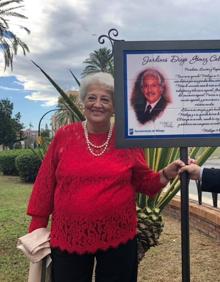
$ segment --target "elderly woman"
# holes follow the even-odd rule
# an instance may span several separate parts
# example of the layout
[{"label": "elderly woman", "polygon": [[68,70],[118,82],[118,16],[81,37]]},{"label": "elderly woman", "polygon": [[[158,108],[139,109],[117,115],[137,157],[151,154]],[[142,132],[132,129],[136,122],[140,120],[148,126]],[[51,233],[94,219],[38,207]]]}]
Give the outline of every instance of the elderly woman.
[{"label": "elderly woman", "polygon": [[176,161],[157,173],[153,171],[147,166],[142,149],[116,149],[115,144],[115,131],[111,119],[114,109],[114,81],[110,74],[100,72],[88,76],[81,81],[80,94],[84,105],[86,121],[74,123],[58,130],[49,148],[38,174],[28,206],[28,213],[32,218],[29,230],[32,231],[38,228],[47,226],[49,217],[51,215],[51,243],[53,267],[52,268],[53,282],[91,282],[94,263],[96,257],[96,266],[95,273],[97,282],[137,282],[137,252],[136,235],[137,222],[135,198],[135,192],[141,192],[153,197],[158,192],[172,179],[177,175],[179,168],[184,165],[180,160]]}]

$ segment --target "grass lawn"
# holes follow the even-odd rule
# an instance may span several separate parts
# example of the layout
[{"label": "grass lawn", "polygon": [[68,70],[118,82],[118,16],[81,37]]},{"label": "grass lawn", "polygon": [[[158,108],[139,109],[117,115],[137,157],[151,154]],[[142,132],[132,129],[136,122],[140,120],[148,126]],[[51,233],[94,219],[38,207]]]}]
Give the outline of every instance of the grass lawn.
[{"label": "grass lawn", "polygon": [[[17,238],[27,233],[27,227],[30,219],[26,215],[27,201],[31,192],[32,185],[21,182],[18,177],[4,176],[0,176],[0,282],[23,282],[27,281],[27,275],[29,264],[22,252],[16,249]],[[167,216],[164,216],[165,227],[162,233],[159,246],[150,249],[141,263],[139,269],[139,282],[181,282],[181,239],[180,222]],[[204,235],[190,227],[191,261],[191,282],[215,282],[220,281],[219,271],[220,253],[220,243],[215,240]]]},{"label": "grass lawn", "polygon": [[31,192],[32,184],[26,184],[20,181],[19,177],[5,176],[0,176],[0,282],[22,282],[27,281],[28,261],[20,251],[16,249],[17,238],[27,233],[28,222],[30,218],[26,214],[27,201]]}]

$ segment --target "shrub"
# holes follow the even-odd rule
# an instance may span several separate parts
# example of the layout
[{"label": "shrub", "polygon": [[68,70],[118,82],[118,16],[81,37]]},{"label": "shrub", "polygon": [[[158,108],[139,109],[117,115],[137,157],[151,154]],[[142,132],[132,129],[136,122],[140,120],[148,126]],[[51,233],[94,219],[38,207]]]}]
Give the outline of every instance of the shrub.
[{"label": "shrub", "polygon": [[15,165],[15,158],[21,154],[22,154],[25,152],[29,151],[31,150],[23,149],[15,149],[13,150],[9,150],[1,151],[0,154],[0,171],[2,171],[4,175],[18,175],[18,172]]},{"label": "shrub", "polygon": [[41,164],[41,161],[38,156],[33,153],[34,152],[28,152],[30,153],[25,153],[16,157],[15,162],[16,167],[22,180],[23,180],[26,182],[34,182],[38,172],[39,168]]}]

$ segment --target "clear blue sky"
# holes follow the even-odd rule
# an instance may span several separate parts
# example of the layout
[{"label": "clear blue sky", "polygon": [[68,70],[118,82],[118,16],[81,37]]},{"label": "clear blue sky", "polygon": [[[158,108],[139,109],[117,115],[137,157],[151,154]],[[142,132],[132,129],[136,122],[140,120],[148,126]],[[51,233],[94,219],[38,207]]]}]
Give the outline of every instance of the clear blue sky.
[{"label": "clear blue sky", "polygon": [[[110,2],[106,0],[65,0],[61,1],[47,0],[24,0],[24,7],[21,12],[28,16],[28,20],[21,22],[32,31],[30,35],[18,29],[20,22],[19,18],[14,21],[15,32],[27,43],[31,52],[24,58],[21,53],[15,58],[13,71],[4,71],[3,59],[0,52],[0,99],[9,98],[14,104],[14,111],[22,113],[22,121],[27,128],[31,122],[36,129],[42,115],[55,107],[58,95],[56,91],[47,80],[31,62],[33,60],[52,76],[64,90],[70,90],[78,88],[68,71],[70,68],[79,79],[84,66],[82,62],[88,57],[90,52],[104,46],[97,42],[98,35],[106,34],[110,28],[116,28],[119,32],[118,39],[131,40],[185,40],[208,39],[220,39],[219,31],[220,21],[219,13],[220,9],[220,1],[216,0],[146,0],[140,1],[114,0]],[[43,121],[49,123],[50,114]],[[105,46],[110,47],[109,43],[105,42]]]},{"label": "clear blue sky", "polygon": [[[27,129],[30,123],[33,125],[33,129],[37,129],[40,118],[48,111],[56,108],[56,106],[46,107],[41,107],[41,102],[37,101],[32,101],[25,98],[25,96],[31,93],[31,91],[25,91],[23,87],[16,78],[15,76],[11,76],[7,77],[0,77],[0,99],[9,99],[14,105],[14,114],[20,111],[22,116],[21,120],[24,124]],[[49,127],[50,122],[50,118],[53,112],[47,114],[43,119],[41,124],[41,128],[44,128],[46,123],[47,123]]]}]

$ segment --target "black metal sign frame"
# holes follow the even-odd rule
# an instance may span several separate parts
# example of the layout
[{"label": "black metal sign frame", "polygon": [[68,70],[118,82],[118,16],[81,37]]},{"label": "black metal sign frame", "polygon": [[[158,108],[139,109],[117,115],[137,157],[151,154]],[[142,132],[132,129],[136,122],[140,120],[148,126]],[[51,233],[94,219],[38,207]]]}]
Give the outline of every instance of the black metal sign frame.
[{"label": "black metal sign frame", "polygon": [[[220,41],[216,40],[176,41],[124,41],[116,40],[114,44],[115,86],[115,100],[117,139],[117,147],[134,147],[138,146],[147,147],[167,147],[220,146]],[[135,88],[135,83],[140,77],[141,72],[149,68],[155,70],[162,70],[162,73],[171,72],[165,80],[171,85],[170,89],[172,102],[169,107],[169,113],[160,117],[156,122],[138,124],[130,101],[131,97],[132,87]],[[133,126],[136,121],[137,126]]]}]

